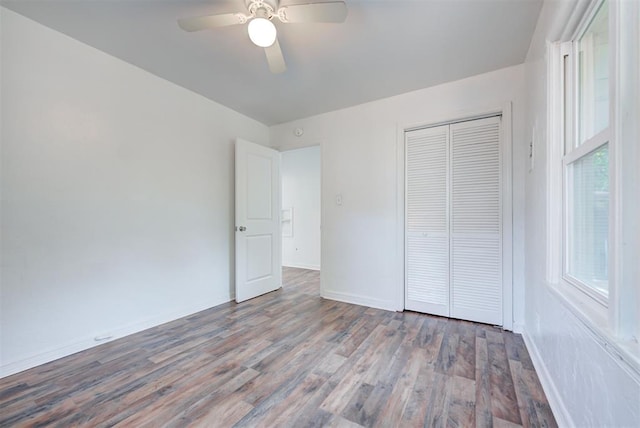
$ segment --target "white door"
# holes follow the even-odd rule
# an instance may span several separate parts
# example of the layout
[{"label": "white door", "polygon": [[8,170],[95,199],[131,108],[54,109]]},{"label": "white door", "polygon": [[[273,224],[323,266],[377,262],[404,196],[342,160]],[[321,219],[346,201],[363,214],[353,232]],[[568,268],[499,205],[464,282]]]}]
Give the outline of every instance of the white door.
[{"label": "white door", "polygon": [[502,182],[501,177],[500,116],[452,124],[450,137],[451,153],[451,244],[451,317],[464,319],[497,325],[503,325],[502,238]]},{"label": "white door", "polygon": [[281,287],[281,245],[280,222],[280,153],[276,151],[238,138],[235,149],[235,207],[236,279],[235,296],[236,302],[244,301],[275,290]]},{"label": "white door", "polygon": [[406,269],[405,309],[499,325],[503,325],[502,236],[502,198],[501,117],[493,117],[412,131],[405,133],[406,157]]},{"label": "white door", "polygon": [[443,316],[450,316],[449,285],[449,219],[448,198],[449,190],[448,177],[449,125],[418,130],[406,133],[406,266],[405,309]]}]

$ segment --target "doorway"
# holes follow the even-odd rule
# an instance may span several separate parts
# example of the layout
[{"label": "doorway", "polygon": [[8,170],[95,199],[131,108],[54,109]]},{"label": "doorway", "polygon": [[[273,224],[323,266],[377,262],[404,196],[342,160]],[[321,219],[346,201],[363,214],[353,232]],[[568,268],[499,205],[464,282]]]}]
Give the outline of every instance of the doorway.
[{"label": "doorway", "polygon": [[281,152],[282,202],[281,220],[282,224],[282,250],[283,286],[292,285],[302,282],[293,278],[316,278],[317,291],[319,294],[319,273],[321,265],[321,153],[320,146],[309,147]]}]

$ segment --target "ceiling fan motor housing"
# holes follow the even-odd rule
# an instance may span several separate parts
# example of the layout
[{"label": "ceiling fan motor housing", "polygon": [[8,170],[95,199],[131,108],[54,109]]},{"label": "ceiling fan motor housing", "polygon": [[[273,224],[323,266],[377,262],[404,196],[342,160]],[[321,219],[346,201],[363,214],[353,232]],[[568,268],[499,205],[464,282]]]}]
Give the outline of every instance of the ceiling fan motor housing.
[{"label": "ceiling fan motor housing", "polygon": [[278,2],[277,0],[245,0],[246,6],[250,13],[254,17],[259,17],[263,18],[270,19],[277,14]]}]

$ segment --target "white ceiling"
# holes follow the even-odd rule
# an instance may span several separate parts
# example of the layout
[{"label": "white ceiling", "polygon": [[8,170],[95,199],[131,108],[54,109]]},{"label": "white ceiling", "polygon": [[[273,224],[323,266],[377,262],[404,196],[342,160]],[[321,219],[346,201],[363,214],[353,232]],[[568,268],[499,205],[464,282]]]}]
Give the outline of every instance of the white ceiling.
[{"label": "white ceiling", "polygon": [[[275,75],[270,73],[262,50],[249,41],[245,26],[229,27],[195,33],[183,32],[176,24],[176,18],[230,12],[245,11],[244,0],[106,0],[62,1],[3,0],[2,5],[43,24],[269,125],[285,122],[523,63],[541,6],[541,0],[345,0],[350,12],[344,24],[283,24],[276,20],[280,43],[288,65],[286,73]],[[282,0],[280,5],[311,2],[303,0]]]}]

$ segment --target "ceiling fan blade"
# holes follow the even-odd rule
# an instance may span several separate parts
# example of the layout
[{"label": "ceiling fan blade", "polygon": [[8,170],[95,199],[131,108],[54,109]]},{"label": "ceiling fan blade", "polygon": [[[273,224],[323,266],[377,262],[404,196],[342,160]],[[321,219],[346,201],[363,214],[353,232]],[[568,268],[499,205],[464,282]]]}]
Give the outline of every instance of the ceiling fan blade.
[{"label": "ceiling fan blade", "polygon": [[179,26],[184,30],[190,32],[202,30],[239,24],[243,24],[247,22],[247,17],[240,13],[229,13],[223,14],[179,19],[178,22]]},{"label": "ceiling fan blade", "polygon": [[286,66],[282,51],[279,44],[278,40],[276,39],[272,46],[265,48],[265,52],[270,71],[275,74],[283,73],[286,69]]},{"label": "ceiling fan blade", "polygon": [[347,8],[345,2],[341,1],[331,1],[333,2],[316,3],[312,3],[284,6],[278,10],[278,17],[282,22],[291,23],[322,22],[333,23],[339,23],[344,22],[347,16]]}]

